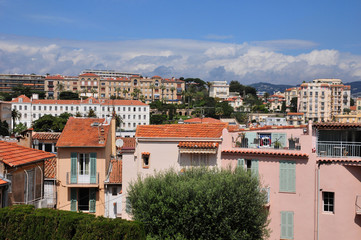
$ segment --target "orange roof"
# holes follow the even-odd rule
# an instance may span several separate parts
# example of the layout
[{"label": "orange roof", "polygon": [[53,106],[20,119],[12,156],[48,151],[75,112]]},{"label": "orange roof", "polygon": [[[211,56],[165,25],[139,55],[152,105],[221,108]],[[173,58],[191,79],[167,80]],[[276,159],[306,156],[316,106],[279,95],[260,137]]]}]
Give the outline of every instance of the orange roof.
[{"label": "orange roof", "polygon": [[351,89],[351,86],[349,85],[345,85],[345,89]]},{"label": "orange roof", "polygon": [[304,113],[294,112],[291,112],[287,113],[287,115],[304,115]]},{"label": "orange roof", "polygon": [[2,141],[0,141],[0,161],[1,161],[10,166],[13,167],[26,164],[37,162],[50,158],[57,156],[54,154],[39,150],[30,148],[23,147],[16,144]]},{"label": "orange roof", "polygon": [[152,78],[160,78],[162,77],[155,75],[157,76],[153,76]]},{"label": "orange roof", "polygon": [[122,161],[120,160],[113,160],[111,161],[112,167],[111,172],[109,178],[109,182],[107,183],[114,184],[118,184],[122,183]]},{"label": "orange roof", "polygon": [[56,176],[56,170],[57,158],[55,157],[53,158],[47,159],[45,162],[44,173],[44,177],[47,178],[55,178]]},{"label": "orange roof", "polygon": [[350,110],[352,111],[356,111],[357,107],[356,109],[356,106],[350,106]]},{"label": "orange roof", "polygon": [[142,152],[142,155],[148,155],[149,157],[150,153],[148,152]]},{"label": "orange roof", "polygon": [[361,123],[346,123],[328,122],[319,123],[314,123],[312,124],[314,128],[315,127],[321,129],[338,129],[353,128],[357,127],[359,128],[361,127]]},{"label": "orange roof", "polygon": [[148,105],[138,100],[122,100],[116,99],[112,100],[108,99],[103,99],[105,100],[100,103],[103,105],[126,105],[143,106],[148,106]]},{"label": "orange roof", "polygon": [[117,139],[122,139],[123,141],[123,146],[121,148],[117,148],[122,150],[125,149],[123,150],[131,149],[135,149],[136,141],[135,143],[135,138],[131,138],[129,137],[125,138],[121,137],[117,137]]},{"label": "orange roof", "polygon": [[208,118],[195,118],[184,120],[184,123],[221,123],[221,121],[217,119],[206,117]]},{"label": "orange roof", "polygon": [[80,118],[70,117],[66,124],[64,129],[57,143],[57,147],[105,147],[107,140],[108,134],[110,129],[110,125],[103,124],[105,119],[89,118]]},{"label": "orange roof", "polygon": [[85,73],[78,76],[86,76],[84,77],[89,76],[94,77],[98,77],[98,75],[93,73]]},{"label": "orange roof", "polygon": [[19,102],[19,99],[22,99],[22,102],[31,102],[30,98],[29,98],[25,95],[22,95],[18,96],[19,97],[13,99],[11,102]]},{"label": "orange roof", "polygon": [[303,157],[307,158],[310,156],[307,154],[294,151],[275,150],[257,149],[250,149],[244,148],[246,149],[237,149],[227,150],[223,150],[222,153],[229,154],[238,154],[257,155],[267,155],[282,156],[299,157]]},{"label": "orange roof", "polygon": [[42,140],[58,140],[60,136],[61,133],[59,132],[34,132],[33,136],[32,137],[33,139]]},{"label": "orange roof", "polygon": [[222,135],[222,130],[228,126],[224,123],[217,123],[219,124],[212,123],[207,124],[180,124],[158,125],[138,125],[136,132],[136,137],[155,138],[220,138]]},{"label": "orange roof", "polygon": [[213,149],[218,148],[219,143],[215,142],[179,142],[178,147],[181,148],[197,148],[206,149],[204,148]]},{"label": "orange roof", "polygon": [[7,180],[1,179],[0,180],[0,187],[2,185],[9,184],[9,182],[5,181]]},{"label": "orange roof", "polygon": [[46,79],[51,79],[49,80],[54,79],[52,80],[64,79],[64,77],[60,75],[56,75],[52,76],[47,76]]},{"label": "orange roof", "polygon": [[337,163],[357,163],[361,162],[361,159],[359,158],[335,158],[329,157],[331,158],[319,158],[318,157],[317,162],[325,162],[332,163],[330,162]]}]

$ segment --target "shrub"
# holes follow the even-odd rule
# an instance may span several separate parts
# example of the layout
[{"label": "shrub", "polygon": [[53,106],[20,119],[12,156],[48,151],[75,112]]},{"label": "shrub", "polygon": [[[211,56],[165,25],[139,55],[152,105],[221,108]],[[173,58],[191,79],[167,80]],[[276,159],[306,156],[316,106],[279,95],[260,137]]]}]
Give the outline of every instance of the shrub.
[{"label": "shrub", "polygon": [[129,198],[132,208],[132,213],[135,220],[143,222],[148,235],[157,238],[164,239],[177,237],[177,239],[263,239],[268,233],[267,224],[268,210],[264,207],[266,200],[266,194],[262,191],[257,177],[240,168],[233,171],[227,170],[200,168],[191,168],[179,174],[173,170],[156,174],[143,180],[139,179],[130,185],[129,192]]},{"label": "shrub", "polygon": [[132,222],[120,219],[108,219],[88,214],[49,209],[39,209],[35,210],[33,206],[29,205],[18,205],[0,209],[0,239],[34,239],[38,240],[43,239],[45,240],[50,239],[145,239],[145,235],[142,224],[136,222]]}]

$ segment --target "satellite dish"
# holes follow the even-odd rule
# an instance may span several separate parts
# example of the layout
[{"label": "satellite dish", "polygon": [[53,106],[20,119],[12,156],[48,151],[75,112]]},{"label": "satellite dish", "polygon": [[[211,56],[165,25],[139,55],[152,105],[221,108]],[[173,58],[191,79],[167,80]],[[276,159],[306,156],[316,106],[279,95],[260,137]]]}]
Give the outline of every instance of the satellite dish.
[{"label": "satellite dish", "polygon": [[124,143],[122,139],[117,139],[115,143],[117,147],[121,148],[122,147]]}]

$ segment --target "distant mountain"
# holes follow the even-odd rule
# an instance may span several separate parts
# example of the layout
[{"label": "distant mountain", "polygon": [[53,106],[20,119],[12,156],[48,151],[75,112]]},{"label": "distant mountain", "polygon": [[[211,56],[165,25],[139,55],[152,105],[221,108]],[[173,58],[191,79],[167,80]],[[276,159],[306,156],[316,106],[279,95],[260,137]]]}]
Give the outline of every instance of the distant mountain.
[{"label": "distant mountain", "polygon": [[354,81],[356,82],[343,83],[346,85],[350,85],[351,87],[351,93],[352,97],[360,97],[361,95],[361,81]]},{"label": "distant mountain", "polygon": [[[266,92],[270,94],[271,95],[275,92],[279,91],[283,92],[287,89],[295,86],[289,85],[280,85],[267,83],[261,82],[259,83],[250,84],[249,86],[254,87],[257,91],[258,92]],[[361,89],[361,84],[360,86],[360,91]]]}]

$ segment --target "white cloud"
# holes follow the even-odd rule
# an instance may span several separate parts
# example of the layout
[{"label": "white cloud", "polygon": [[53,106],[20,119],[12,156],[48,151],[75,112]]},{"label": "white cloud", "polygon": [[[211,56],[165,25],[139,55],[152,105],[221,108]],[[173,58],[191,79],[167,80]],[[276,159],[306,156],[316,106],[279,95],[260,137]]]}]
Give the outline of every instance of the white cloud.
[{"label": "white cloud", "polygon": [[[342,79],[346,82],[350,81],[361,80],[361,56],[343,53],[336,50],[315,50],[294,56],[277,51],[266,44],[256,43],[231,44],[208,41],[202,41],[178,39],[162,39],[107,42],[73,41],[30,38],[24,38],[16,36],[0,36],[0,73],[25,73],[77,75],[83,69],[100,67],[128,72],[140,73],[146,76],[159,75],[163,77],[199,77],[207,81],[216,80],[238,80],[246,84],[262,81],[268,81],[274,83],[298,84],[304,80],[309,81],[315,78],[333,77]],[[309,45],[303,41],[298,42],[293,40],[294,47],[298,44],[299,48]]]}]

